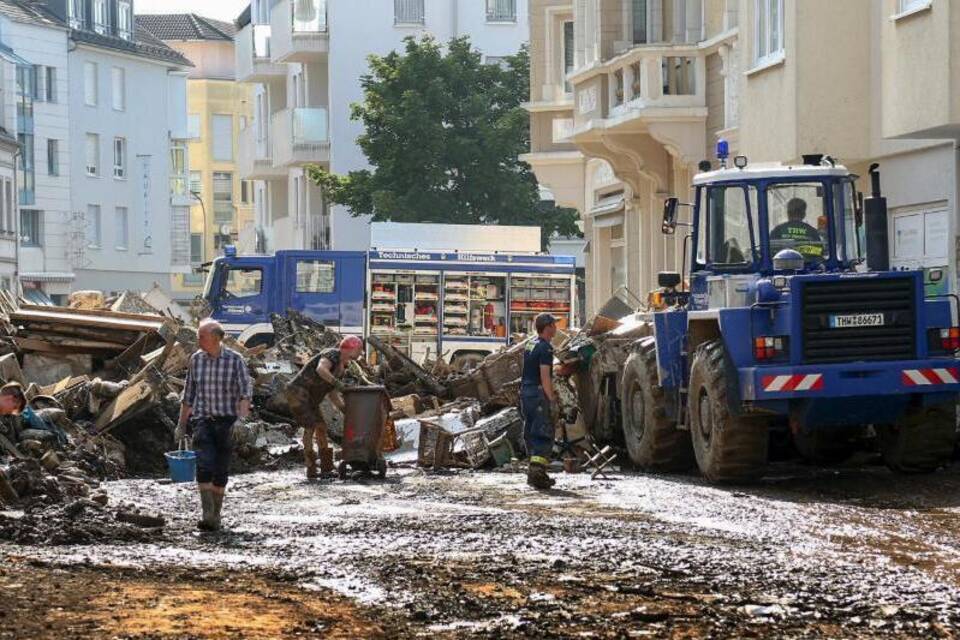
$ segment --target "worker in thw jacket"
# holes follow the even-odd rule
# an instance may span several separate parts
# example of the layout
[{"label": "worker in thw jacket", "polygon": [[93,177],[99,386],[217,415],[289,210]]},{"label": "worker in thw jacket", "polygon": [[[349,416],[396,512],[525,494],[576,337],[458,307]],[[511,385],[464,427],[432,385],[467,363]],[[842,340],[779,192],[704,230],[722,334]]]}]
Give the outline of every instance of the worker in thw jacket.
[{"label": "worker in thw jacket", "polygon": [[524,419],[524,437],[529,458],[528,485],[540,490],[550,489],[556,482],[546,473],[554,443],[555,423],[559,415],[559,402],[552,378],[554,355],[551,342],[557,330],[555,317],[545,313],[536,317],[535,326],[538,336],[535,340],[528,342],[524,352],[520,394],[522,411]]}]

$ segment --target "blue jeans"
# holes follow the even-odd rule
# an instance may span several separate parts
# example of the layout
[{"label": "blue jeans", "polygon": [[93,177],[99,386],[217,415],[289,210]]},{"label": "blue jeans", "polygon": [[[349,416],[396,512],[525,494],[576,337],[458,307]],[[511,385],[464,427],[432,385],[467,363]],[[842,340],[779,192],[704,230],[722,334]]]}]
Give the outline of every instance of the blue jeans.
[{"label": "blue jeans", "polygon": [[529,458],[539,457],[547,460],[551,457],[554,443],[554,426],[550,417],[550,410],[549,403],[541,387],[526,386],[521,388],[521,409],[524,419],[524,438]]},{"label": "blue jeans", "polygon": [[211,483],[219,488],[227,486],[232,445],[231,436],[232,426],[236,420],[236,416],[224,416],[221,417],[195,418],[191,420],[193,428],[193,444],[197,458],[197,482],[203,484]]}]

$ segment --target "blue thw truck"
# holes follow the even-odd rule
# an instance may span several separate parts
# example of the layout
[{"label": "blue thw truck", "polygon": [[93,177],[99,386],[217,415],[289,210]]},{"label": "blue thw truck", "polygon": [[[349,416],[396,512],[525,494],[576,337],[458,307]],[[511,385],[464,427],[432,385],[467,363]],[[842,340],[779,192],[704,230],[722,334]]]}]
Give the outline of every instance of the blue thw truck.
[{"label": "blue thw truck", "polygon": [[784,443],[815,462],[835,462],[868,443],[878,447],[889,467],[900,472],[930,472],[950,461],[955,447],[960,370],[956,355],[960,346],[957,296],[926,290],[921,270],[890,270],[887,251],[887,214],[876,165],[871,168],[872,195],[862,200],[856,189],[856,176],[828,158],[816,157],[799,166],[751,166],[741,155],[729,169],[721,147],[722,168],[715,169],[705,160],[693,183],[692,223],[678,223],[678,200],[665,202],[662,231],[671,235],[680,226],[688,229],[685,273],[660,273],[661,294],[670,302],[665,310],[639,313],[627,319],[648,327],[648,335],[629,342],[616,364],[598,376],[585,421],[600,424],[596,416],[615,415],[626,452],[640,469],[679,472],[694,465],[712,482],[745,481],[761,476],[775,443]]},{"label": "blue thw truck", "polygon": [[230,249],[212,262],[203,295],[212,307],[212,316],[247,346],[273,343],[271,316],[293,309],[341,333],[365,336],[375,334],[416,359],[439,355],[464,367],[507,345],[512,334],[529,333],[536,313],[554,313],[562,327],[572,328],[575,316],[575,266],[573,257],[514,252],[510,253],[379,249],[364,252],[288,250],[271,255],[240,256]]}]

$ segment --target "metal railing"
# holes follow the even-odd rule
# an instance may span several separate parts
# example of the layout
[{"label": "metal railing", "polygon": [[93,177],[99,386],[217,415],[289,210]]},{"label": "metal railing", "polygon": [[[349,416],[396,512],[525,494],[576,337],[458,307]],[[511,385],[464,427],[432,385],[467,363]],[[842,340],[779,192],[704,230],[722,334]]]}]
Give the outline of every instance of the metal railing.
[{"label": "metal railing", "polygon": [[395,24],[424,24],[425,20],[424,0],[394,0],[395,20]]},{"label": "metal railing", "polygon": [[322,33],[327,31],[327,0],[290,0],[292,19],[292,32],[297,33]]},{"label": "metal railing", "polygon": [[486,0],[486,18],[488,22],[516,22],[517,17],[516,4],[516,0]]}]

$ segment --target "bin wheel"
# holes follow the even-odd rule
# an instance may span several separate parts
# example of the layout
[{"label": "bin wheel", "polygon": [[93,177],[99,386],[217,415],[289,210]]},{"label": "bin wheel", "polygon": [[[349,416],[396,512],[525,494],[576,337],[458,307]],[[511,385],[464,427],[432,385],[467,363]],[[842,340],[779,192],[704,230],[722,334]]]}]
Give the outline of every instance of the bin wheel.
[{"label": "bin wheel", "polygon": [[338,475],[341,480],[345,480],[347,476],[347,471],[348,465],[346,461],[340,461],[338,468]]},{"label": "bin wheel", "polygon": [[376,471],[378,475],[382,480],[386,475],[387,467],[385,459],[381,458],[376,461]]}]

